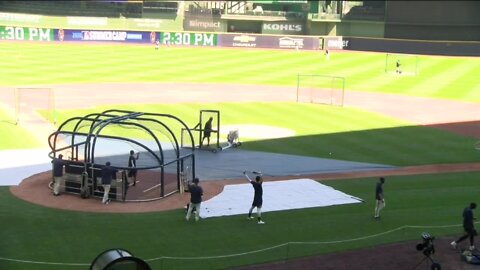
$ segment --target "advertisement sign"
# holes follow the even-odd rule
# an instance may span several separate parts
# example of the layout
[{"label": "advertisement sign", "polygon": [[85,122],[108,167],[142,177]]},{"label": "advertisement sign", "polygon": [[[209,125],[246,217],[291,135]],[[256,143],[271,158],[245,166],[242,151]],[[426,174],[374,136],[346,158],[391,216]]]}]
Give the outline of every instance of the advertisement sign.
[{"label": "advertisement sign", "polygon": [[305,30],[304,23],[300,22],[292,22],[286,21],[288,22],[263,22],[262,27],[262,33],[265,34],[295,34],[299,35],[304,34]]},{"label": "advertisement sign", "polygon": [[158,19],[140,18],[134,18],[128,20],[129,24],[130,25],[135,28],[152,28],[156,29],[160,28],[162,24],[162,20]]},{"label": "advertisement sign", "polygon": [[252,34],[237,34],[218,34],[218,45],[224,47],[234,47],[257,48],[287,49],[295,49],[318,50],[320,45],[318,37],[282,36],[268,36]]},{"label": "advertisement sign", "polygon": [[160,35],[160,43],[165,44],[179,45],[194,46],[217,46],[217,34],[207,33],[199,33],[177,32],[161,32]]},{"label": "advertisement sign", "polygon": [[[154,42],[156,38],[156,33],[154,32],[126,31],[112,31],[90,30],[68,30],[58,29],[55,34],[56,40],[63,41],[91,41],[114,42],[121,42],[144,43],[150,43]],[[152,40],[152,33],[153,34],[153,42]]]},{"label": "advertisement sign", "polygon": [[217,32],[221,32],[226,30],[226,27],[220,20],[216,19],[208,19],[204,17],[200,17],[196,18],[194,17],[190,17],[188,18],[184,18],[183,23],[183,29],[187,31],[202,31]]},{"label": "advertisement sign", "polygon": [[54,30],[45,28],[27,27],[2,26],[0,27],[0,40],[10,40],[33,41],[54,41]]},{"label": "advertisement sign", "polygon": [[325,37],[324,40],[324,46],[326,49],[341,50],[345,49],[349,49],[349,40],[344,40],[343,37]]},{"label": "advertisement sign", "polygon": [[233,36],[233,40],[232,45],[234,47],[247,47],[251,48],[252,47],[256,47],[257,45],[256,40],[257,42],[257,37],[252,35],[248,35],[247,34],[243,35],[237,35]]},{"label": "advertisement sign", "polygon": [[68,26],[87,26],[85,27],[94,26],[107,26],[108,24],[108,19],[105,17],[80,17],[68,16],[66,17]]},{"label": "advertisement sign", "polygon": [[280,38],[279,39],[279,47],[282,48],[289,48],[291,49],[296,48],[303,49],[305,45],[304,44],[305,39],[303,38],[282,37]]},{"label": "advertisement sign", "polygon": [[0,12],[0,22],[8,24],[11,23],[15,23],[19,22],[24,23],[40,23],[41,20],[43,16],[41,15],[21,14]]}]

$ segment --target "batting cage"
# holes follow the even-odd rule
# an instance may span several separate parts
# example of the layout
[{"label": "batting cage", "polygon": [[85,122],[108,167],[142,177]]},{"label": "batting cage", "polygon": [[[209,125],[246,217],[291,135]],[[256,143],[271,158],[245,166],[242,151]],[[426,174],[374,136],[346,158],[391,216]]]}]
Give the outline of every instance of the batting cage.
[{"label": "batting cage", "polygon": [[108,161],[116,172],[116,178],[112,182],[109,194],[110,199],[125,201],[146,201],[158,199],[180,191],[182,187],[192,181],[195,175],[194,137],[189,130],[182,143],[191,147],[182,147],[177,139],[181,134],[183,129],[189,129],[181,119],[169,114],[138,112],[111,109],[106,111],[68,119],[59,126],[58,130],[49,136],[49,143],[51,150],[50,156],[53,160],[62,154],[65,166],[65,172],[61,185],[61,191],[80,194],[84,197],[102,197],[104,192],[101,182],[101,170]]}]

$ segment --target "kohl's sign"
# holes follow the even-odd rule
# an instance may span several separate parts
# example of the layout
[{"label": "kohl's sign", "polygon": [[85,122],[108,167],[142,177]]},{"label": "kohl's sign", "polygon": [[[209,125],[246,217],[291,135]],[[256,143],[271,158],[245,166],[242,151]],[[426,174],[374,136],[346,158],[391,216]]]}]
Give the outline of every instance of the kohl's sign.
[{"label": "kohl's sign", "polygon": [[264,22],[262,26],[262,33],[269,34],[302,34],[304,31],[304,27],[302,23],[277,22],[273,23],[271,22]]}]

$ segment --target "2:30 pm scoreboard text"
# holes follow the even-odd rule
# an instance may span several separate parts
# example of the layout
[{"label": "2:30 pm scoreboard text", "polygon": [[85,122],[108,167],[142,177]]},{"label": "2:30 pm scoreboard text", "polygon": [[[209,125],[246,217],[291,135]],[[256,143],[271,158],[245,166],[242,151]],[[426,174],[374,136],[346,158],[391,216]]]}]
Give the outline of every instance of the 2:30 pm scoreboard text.
[{"label": "2:30 pm scoreboard text", "polygon": [[10,40],[33,41],[54,41],[54,30],[45,28],[25,27],[4,26],[0,26],[0,40]]},{"label": "2:30 pm scoreboard text", "polygon": [[178,32],[160,32],[160,43],[164,44],[194,46],[217,46],[217,35],[210,33],[200,33]]}]

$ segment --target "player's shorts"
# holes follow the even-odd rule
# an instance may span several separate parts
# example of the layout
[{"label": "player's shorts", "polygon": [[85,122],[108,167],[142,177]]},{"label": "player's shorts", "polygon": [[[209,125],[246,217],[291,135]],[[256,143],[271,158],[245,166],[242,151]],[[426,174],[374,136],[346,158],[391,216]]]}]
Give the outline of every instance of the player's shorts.
[{"label": "player's shorts", "polygon": [[128,177],[135,177],[137,174],[137,170],[135,169],[131,169],[133,170],[129,170],[128,173]]},{"label": "player's shorts", "polygon": [[469,234],[469,235],[473,235],[475,236],[477,235],[477,231],[473,228],[468,227],[464,227],[465,232]]},{"label": "player's shorts", "polygon": [[252,205],[254,207],[262,207],[263,201],[261,198],[254,198]]}]

